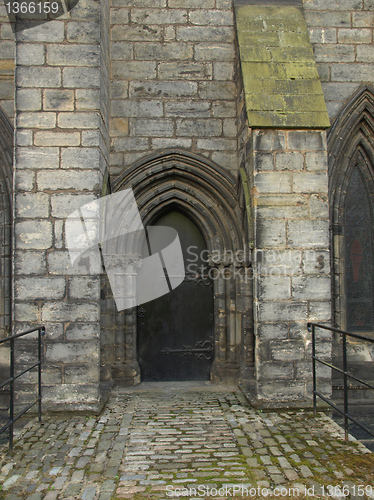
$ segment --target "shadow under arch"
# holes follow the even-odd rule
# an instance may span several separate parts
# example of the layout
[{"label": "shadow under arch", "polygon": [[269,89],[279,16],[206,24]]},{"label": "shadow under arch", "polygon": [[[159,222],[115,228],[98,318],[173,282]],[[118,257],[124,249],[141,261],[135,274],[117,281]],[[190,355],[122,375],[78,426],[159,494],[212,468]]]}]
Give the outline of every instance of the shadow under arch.
[{"label": "shadow under arch", "polygon": [[[212,382],[237,383],[251,367],[248,354],[253,340],[249,334],[253,330],[252,311],[252,271],[245,243],[245,233],[241,223],[242,217],[239,206],[237,180],[223,168],[207,159],[193,153],[177,149],[172,149],[155,153],[136,162],[112,183],[112,194],[132,187],[144,226],[150,225],[164,214],[172,210],[178,210],[190,218],[201,232],[210,254],[215,253],[214,262],[209,262],[210,266],[217,269],[217,277],[214,281],[214,360],[210,378]],[[133,384],[140,382],[140,372],[137,360],[137,309],[133,308],[116,314],[116,329],[112,360],[112,377],[119,383]]]},{"label": "shadow under arch", "polygon": [[347,329],[347,266],[345,210],[347,196],[354,171],[358,171],[370,205],[370,212],[374,214],[374,89],[364,84],[343,109],[335,121],[328,135],[329,193],[331,232],[333,287],[333,299],[332,310],[335,326],[343,329]]}]

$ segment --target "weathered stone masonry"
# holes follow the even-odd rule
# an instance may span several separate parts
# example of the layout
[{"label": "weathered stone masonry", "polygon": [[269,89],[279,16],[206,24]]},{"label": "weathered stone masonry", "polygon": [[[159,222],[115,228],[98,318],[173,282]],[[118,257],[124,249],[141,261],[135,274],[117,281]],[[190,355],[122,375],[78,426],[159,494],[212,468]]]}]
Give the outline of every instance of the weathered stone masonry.
[{"label": "weathered stone masonry", "polygon": [[[82,0],[67,14],[47,23],[14,33],[1,6],[0,57],[0,105],[11,124],[13,116],[13,95],[15,90],[13,328],[15,332],[42,323],[46,325],[44,381],[44,404],[55,409],[99,409],[101,402],[101,383],[138,383],[136,310],[116,314],[107,281],[101,270],[97,252],[82,260],[78,271],[72,269],[66,246],[64,220],[74,209],[98,197],[130,186],[135,190],[143,219],[150,223],[166,208],[182,209],[202,231],[209,250],[235,250],[252,247],[253,263],[244,263],[250,280],[215,283],[215,360],[211,379],[217,382],[241,382],[259,403],[300,401],[310,397],[311,350],[306,321],[330,322],[331,314],[330,246],[327,166],[329,145],[328,128],[354,94],[373,81],[373,5],[369,0],[305,1],[298,5],[260,4],[222,0],[115,0],[109,1]],[[220,262],[227,273],[235,268],[235,262]],[[321,345],[326,356],[330,356],[330,343]],[[19,359],[30,358],[27,345]],[[329,373],[320,374],[329,385]],[[16,66],[13,86],[14,49]]]}]

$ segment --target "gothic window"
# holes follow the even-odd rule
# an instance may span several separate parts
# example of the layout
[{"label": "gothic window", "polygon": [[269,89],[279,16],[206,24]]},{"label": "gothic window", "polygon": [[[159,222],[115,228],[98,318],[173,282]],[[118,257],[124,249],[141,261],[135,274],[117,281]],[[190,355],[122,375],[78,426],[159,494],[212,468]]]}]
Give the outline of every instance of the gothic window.
[{"label": "gothic window", "polygon": [[364,330],[369,331],[374,329],[373,312],[373,228],[372,203],[365,180],[360,168],[360,163],[357,163],[352,172],[349,180],[345,199],[344,214],[345,258],[346,313],[346,319],[347,329],[351,331]]}]

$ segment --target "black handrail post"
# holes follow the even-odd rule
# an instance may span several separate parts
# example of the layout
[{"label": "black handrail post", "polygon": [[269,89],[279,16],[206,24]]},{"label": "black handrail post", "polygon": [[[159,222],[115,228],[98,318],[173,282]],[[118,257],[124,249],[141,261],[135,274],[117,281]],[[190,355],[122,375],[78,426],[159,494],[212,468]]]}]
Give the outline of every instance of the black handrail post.
[{"label": "black handrail post", "polygon": [[312,334],[312,357],[313,377],[313,404],[314,414],[315,416],[317,412],[316,391],[316,363],[315,356],[316,358],[315,339],[315,326],[313,325],[308,325],[309,328]]},{"label": "black handrail post", "polygon": [[10,391],[9,414],[9,419],[10,423],[9,432],[9,448],[13,450],[13,442],[14,424],[13,426],[14,418],[14,363],[15,359],[14,346],[14,340],[12,337],[10,340]]},{"label": "black handrail post", "polygon": [[45,334],[45,328],[44,326],[38,329],[38,363],[39,361],[38,370],[38,414],[39,422],[41,422],[42,418],[42,385],[41,380],[42,370],[41,363],[42,349],[41,336]]},{"label": "black handrail post", "polygon": [[344,423],[345,437],[345,441],[348,441],[348,386],[348,379],[347,374],[348,376],[347,367],[347,352],[346,339],[346,335],[343,335],[343,340],[342,344],[343,350],[343,369],[344,375],[343,373],[344,397]]}]

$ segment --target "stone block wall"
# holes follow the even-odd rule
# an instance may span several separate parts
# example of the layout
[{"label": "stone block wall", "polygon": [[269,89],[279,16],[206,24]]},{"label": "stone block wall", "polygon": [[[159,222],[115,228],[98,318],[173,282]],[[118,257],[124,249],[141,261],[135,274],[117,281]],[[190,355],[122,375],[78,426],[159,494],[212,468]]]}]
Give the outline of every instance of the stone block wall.
[{"label": "stone block wall", "polygon": [[[256,371],[255,380],[257,399],[265,401],[302,400],[311,395],[311,340],[307,328],[307,321],[325,322],[330,319],[329,215],[327,195],[327,161],[325,132],[320,130],[252,130],[252,168],[249,172],[252,186],[254,218],[254,323]],[[330,344],[321,342],[320,347],[324,355],[329,355]],[[327,382],[330,376],[324,372],[323,376]]]},{"label": "stone block wall", "polygon": [[0,4],[0,108],[5,114],[13,125],[14,120],[14,83],[15,37],[11,25],[9,21],[4,3]]},{"label": "stone block wall", "polygon": [[374,79],[374,47],[373,43],[374,3],[370,0],[356,0],[352,1],[340,0],[308,0],[303,2],[304,13],[309,30],[310,39],[314,47],[315,58],[318,68],[329,115],[332,121],[347,102],[364,83],[371,83]]},{"label": "stone block wall", "polygon": [[111,56],[112,74],[111,99],[111,173],[114,177],[135,161],[156,150],[176,147],[200,153],[232,171],[237,172],[236,84],[234,80],[235,66],[235,31],[231,0],[207,0],[200,2],[193,0],[112,0]]},{"label": "stone block wall", "polygon": [[97,252],[82,258],[77,269],[71,266],[65,236],[65,219],[75,209],[100,196],[107,169],[108,149],[108,66],[104,61],[108,56],[108,3],[91,0],[81,0],[66,17],[17,32],[16,63],[16,88],[15,213],[14,294],[14,330],[19,331],[43,323],[47,332],[44,375],[44,400],[46,407],[63,408],[97,409],[100,401],[99,387],[100,335],[100,266]]}]

